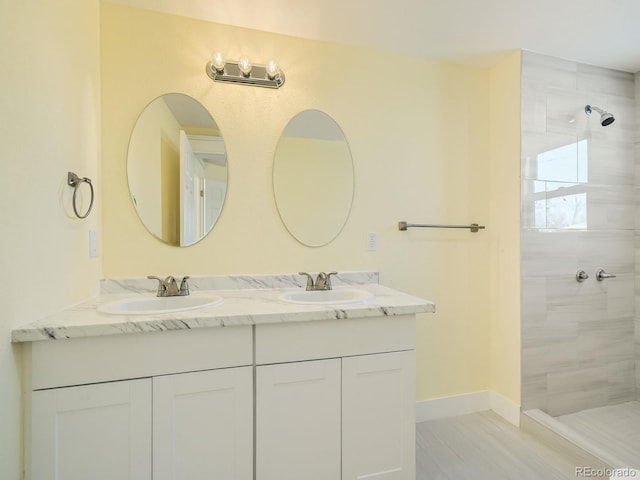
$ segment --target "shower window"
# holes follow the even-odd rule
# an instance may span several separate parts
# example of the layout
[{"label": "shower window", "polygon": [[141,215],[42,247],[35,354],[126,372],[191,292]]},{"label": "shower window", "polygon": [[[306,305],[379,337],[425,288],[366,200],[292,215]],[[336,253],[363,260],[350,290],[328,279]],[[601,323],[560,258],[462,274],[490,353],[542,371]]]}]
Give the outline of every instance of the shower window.
[{"label": "shower window", "polygon": [[587,194],[584,190],[584,184],[573,184],[556,182],[536,181],[534,197],[539,197],[534,200],[535,218],[534,228],[543,229],[587,229]]},{"label": "shower window", "polygon": [[587,139],[575,142],[547,150],[527,159],[525,171],[524,193],[525,203],[525,210],[523,217],[526,227],[538,229],[587,229],[588,146]]}]

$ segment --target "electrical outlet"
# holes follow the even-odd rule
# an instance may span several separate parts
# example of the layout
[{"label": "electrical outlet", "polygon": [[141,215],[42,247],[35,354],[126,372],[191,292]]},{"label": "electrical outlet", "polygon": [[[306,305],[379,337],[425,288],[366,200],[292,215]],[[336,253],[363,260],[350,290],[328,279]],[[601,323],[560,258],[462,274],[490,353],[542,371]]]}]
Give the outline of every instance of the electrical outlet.
[{"label": "electrical outlet", "polygon": [[376,251],[377,249],[377,234],[374,232],[369,232],[367,238],[367,247],[368,251]]}]

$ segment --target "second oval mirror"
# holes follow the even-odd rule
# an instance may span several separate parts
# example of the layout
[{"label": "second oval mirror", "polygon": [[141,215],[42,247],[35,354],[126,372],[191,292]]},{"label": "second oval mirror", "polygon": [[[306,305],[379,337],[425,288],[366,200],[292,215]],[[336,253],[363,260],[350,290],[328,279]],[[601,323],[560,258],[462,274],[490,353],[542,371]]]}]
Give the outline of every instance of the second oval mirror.
[{"label": "second oval mirror", "polygon": [[273,183],[276,205],[284,225],[294,238],[305,245],[315,247],[326,245],[336,238],[344,226],[351,210],[354,188],[354,170],[350,150],[345,137],[339,125],[326,113],[316,110],[305,110],[293,117],[286,126],[277,144],[273,167]]},{"label": "second oval mirror", "polygon": [[132,131],[127,158],[127,174],[131,198],[140,219],[150,233],[169,245],[180,246],[192,245],[202,239],[213,227],[222,210],[227,188],[227,159],[225,146],[218,127],[206,108],[190,96],[177,93],[169,93],[156,98],[141,113]]}]

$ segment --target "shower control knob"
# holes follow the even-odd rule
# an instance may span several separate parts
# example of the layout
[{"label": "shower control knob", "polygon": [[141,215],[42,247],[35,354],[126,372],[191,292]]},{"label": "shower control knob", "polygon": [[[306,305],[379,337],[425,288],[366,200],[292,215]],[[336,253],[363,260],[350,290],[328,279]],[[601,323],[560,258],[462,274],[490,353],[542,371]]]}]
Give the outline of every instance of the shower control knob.
[{"label": "shower control knob", "polygon": [[576,278],[577,282],[581,283],[588,279],[589,277],[589,275],[583,270],[578,270],[576,274]]},{"label": "shower control knob", "polygon": [[617,276],[614,274],[610,274],[605,272],[604,269],[600,269],[596,271],[596,277],[597,281],[602,281],[605,279],[611,278],[615,278]]}]

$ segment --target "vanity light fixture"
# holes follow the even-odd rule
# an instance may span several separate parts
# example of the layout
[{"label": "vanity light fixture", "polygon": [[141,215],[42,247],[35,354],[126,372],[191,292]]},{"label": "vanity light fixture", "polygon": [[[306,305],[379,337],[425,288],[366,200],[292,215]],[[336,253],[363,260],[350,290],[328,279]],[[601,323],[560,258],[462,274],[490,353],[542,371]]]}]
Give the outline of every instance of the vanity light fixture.
[{"label": "vanity light fixture", "polygon": [[272,60],[266,65],[252,64],[247,56],[242,56],[237,62],[233,61],[225,60],[218,51],[206,65],[206,71],[209,77],[215,81],[227,82],[258,86],[270,88],[278,88],[284,84],[285,78],[284,74],[280,69],[277,63]]},{"label": "vanity light fixture", "polygon": [[245,78],[249,78],[251,73],[252,67],[248,57],[246,56],[241,56],[238,62],[238,67],[242,74]]},{"label": "vanity light fixture", "polygon": [[225,62],[220,52],[217,52],[214,56],[212,60],[211,65],[215,70],[217,72],[224,72]]}]

